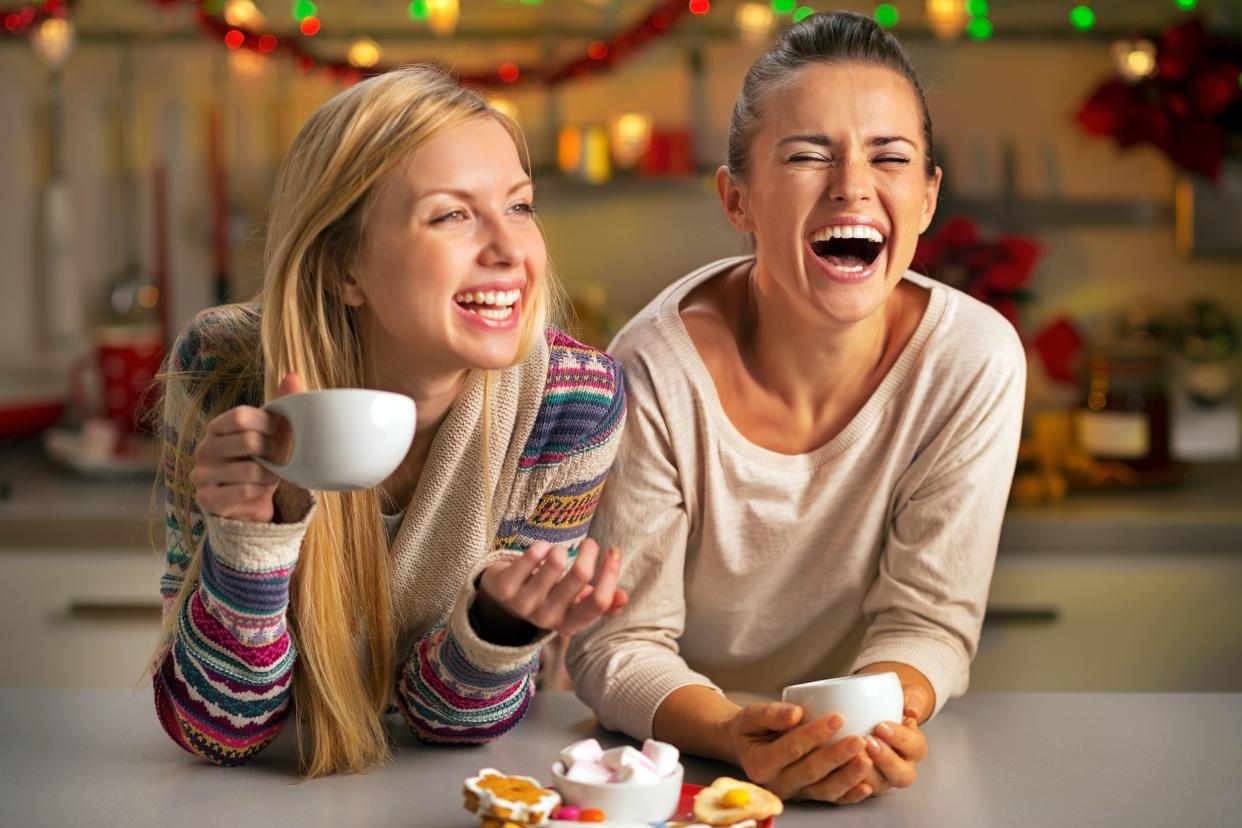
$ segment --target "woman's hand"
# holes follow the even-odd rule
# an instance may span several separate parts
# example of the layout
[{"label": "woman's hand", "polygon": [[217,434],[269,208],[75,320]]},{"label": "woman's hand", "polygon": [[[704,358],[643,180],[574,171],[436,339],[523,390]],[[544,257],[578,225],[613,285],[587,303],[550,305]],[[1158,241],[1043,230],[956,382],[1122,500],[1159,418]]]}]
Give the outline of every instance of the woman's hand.
[{"label": "woman's hand", "polygon": [[908,705],[903,712],[903,723],[882,723],[873,730],[874,737],[868,740],[867,751],[875,768],[875,774],[867,781],[874,795],[882,795],[893,788],[904,788],[914,783],[916,776],[915,763],[923,760],[928,754],[927,740],[919,727],[917,713]]},{"label": "woman's hand", "polygon": [[569,559],[567,549],[544,542],[533,543],[518,560],[491,565],[481,576],[475,610],[484,638],[502,643],[530,638],[534,628],[571,636],[602,615],[615,615],[629,601],[626,592],[617,588],[621,565],[621,551],[612,547],[601,556],[597,542],[587,538],[579,546],[576,561],[567,569]]},{"label": "woman's hand", "polygon": [[737,713],[728,725],[737,761],[752,781],[767,788],[784,800],[814,800],[846,804],[860,801],[875,793],[871,782],[880,783],[873,760],[867,749],[868,740],[855,736],[829,743],[845,723],[837,713],[802,724],[803,709],[794,705],[772,702],[749,705]]},{"label": "woman's hand", "polygon": [[[280,478],[254,460],[255,455],[275,461],[287,455],[291,440],[289,425],[282,417],[251,406],[237,406],[210,420],[195,450],[195,464],[190,474],[197,502],[206,513],[220,517],[251,522],[271,522],[275,515],[273,496]],[[304,386],[297,374],[289,374],[281,381],[277,396],[300,392]]]}]

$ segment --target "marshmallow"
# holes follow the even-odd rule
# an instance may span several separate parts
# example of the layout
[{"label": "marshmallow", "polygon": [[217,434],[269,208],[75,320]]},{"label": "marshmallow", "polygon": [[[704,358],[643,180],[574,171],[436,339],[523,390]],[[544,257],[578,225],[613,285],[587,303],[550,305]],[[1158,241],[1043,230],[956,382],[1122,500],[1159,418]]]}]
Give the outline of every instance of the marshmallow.
[{"label": "marshmallow", "polygon": [[596,739],[587,739],[572,744],[561,750],[560,755],[561,760],[566,769],[572,768],[577,762],[584,761],[600,764],[603,754],[602,748]]},{"label": "marshmallow", "polygon": [[565,771],[564,776],[568,779],[576,782],[592,784],[600,784],[612,781],[613,771],[599,763],[587,760],[581,760],[576,762]]},{"label": "marshmallow", "polygon": [[650,739],[644,742],[641,753],[650,760],[661,777],[665,777],[675,772],[679,761],[679,750],[672,745]]},{"label": "marshmallow", "polygon": [[650,759],[634,748],[629,746],[610,749],[604,752],[601,761],[603,765],[615,771],[619,771],[625,767],[637,765],[645,765],[654,770],[654,766]]},{"label": "marshmallow", "polygon": [[641,784],[653,784],[659,781],[662,777],[651,763],[647,762],[642,764],[634,764],[625,766],[616,771],[611,781],[618,783]]}]

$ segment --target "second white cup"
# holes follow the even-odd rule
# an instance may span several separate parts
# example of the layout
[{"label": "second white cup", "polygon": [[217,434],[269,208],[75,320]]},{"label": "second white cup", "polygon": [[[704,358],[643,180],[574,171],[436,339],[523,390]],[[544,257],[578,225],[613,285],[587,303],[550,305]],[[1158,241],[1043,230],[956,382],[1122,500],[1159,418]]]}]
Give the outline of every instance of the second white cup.
[{"label": "second white cup", "polygon": [[309,490],[352,491],[365,489],[379,484],[394,472],[407,454],[415,432],[416,410],[414,401],[405,395],[369,389],[347,388],[320,390],[287,395],[269,402],[263,409],[288,419],[293,433],[293,449],[291,458],[281,465],[256,456],[258,462],[284,479]]},{"label": "second white cup", "polygon": [[782,693],[782,702],[800,705],[805,711],[804,722],[833,713],[840,714],[844,722],[834,741],[851,736],[868,736],[878,724],[885,721],[901,723],[904,701],[904,696],[900,680],[896,673],[887,672],[854,675],[785,687]]}]

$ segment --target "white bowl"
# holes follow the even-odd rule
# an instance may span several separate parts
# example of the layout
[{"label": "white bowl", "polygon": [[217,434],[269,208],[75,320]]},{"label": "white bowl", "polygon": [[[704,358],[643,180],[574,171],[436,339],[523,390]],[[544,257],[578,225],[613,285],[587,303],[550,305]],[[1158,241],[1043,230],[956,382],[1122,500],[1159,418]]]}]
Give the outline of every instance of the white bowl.
[{"label": "white bowl", "polygon": [[552,767],[554,786],[561,794],[565,805],[583,808],[595,808],[604,812],[608,821],[621,820],[643,823],[664,822],[677,811],[685,768],[679,763],[672,774],[653,783],[590,783],[574,781],[565,777],[563,764],[558,761]]}]

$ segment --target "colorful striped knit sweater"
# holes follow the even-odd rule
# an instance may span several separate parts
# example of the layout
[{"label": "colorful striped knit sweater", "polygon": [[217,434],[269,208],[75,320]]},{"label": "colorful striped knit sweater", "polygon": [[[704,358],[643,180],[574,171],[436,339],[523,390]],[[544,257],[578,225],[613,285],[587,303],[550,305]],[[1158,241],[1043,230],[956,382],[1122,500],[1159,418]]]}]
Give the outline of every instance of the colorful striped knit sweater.
[{"label": "colorful striped knit sweater", "polygon": [[[539,651],[548,636],[521,647],[500,646],[479,638],[467,618],[478,572],[541,539],[575,547],[585,537],[623,428],[625,405],[621,368],[613,360],[551,328],[523,363],[495,375],[490,392],[490,505],[481,494],[483,380],[472,376],[441,425],[405,517],[389,550],[398,652],[405,661],[394,681],[393,702],[416,735],[431,742],[468,743],[492,740],[516,725],[532,698]],[[193,534],[203,547],[199,584],[181,609],[168,650],[153,670],[155,701],[161,725],[182,748],[222,765],[245,763],[281,730],[291,712],[291,684],[297,652],[286,629],[290,582],[302,539],[316,508],[282,485],[276,496],[283,516],[295,522],[258,524],[204,515],[195,504]],[[165,438],[175,451],[178,425],[195,391],[194,378],[213,368],[213,327],[227,316],[230,337],[240,328],[257,343],[258,310],[253,306],[234,306],[202,313],[174,348],[170,366],[182,376],[165,391]],[[171,490],[167,512],[167,566],[161,585],[166,611],[171,609],[190,560],[173,510]],[[193,444],[181,448],[192,457]]]}]

